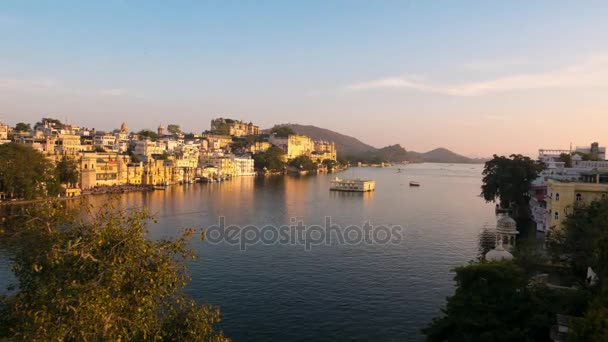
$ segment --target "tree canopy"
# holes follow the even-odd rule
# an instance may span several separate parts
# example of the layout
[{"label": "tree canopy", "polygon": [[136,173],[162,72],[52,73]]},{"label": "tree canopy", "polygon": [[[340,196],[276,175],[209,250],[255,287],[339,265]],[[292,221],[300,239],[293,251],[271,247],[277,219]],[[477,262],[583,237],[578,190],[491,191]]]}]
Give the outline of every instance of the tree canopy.
[{"label": "tree canopy", "polygon": [[441,317],[435,319],[423,331],[429,341],[550,341],[549,330],[555,319],[555,314],[579,301],[578,293],[562,293],[529,285],[524,271],[511,261],[483,262],[456,268],[456,289],[454,295],[447,298],[447,305]]},{"label": "tree canopy", "polygon": [[180,126],[176,124],[169,124],[167,127],[167,131],[173,134],[180,134],[181,132]]},{"label": "tree canopy", "polygon": [[[603,200],[595,201],[583,207],[576,207],[570,215],[568,215],[562,229],[553,231],[548,242],[550,252],[556,261],[560,262],[565,261],[570,267],[573,273],[580,279],[585,279],[587,268],[591,267],[597,274],[600,282],[590,286],[593,296],[589,306],[582,318],[577,321],[568,337],[568,341],[608,341],[608,225],[608,198]],[[584,282],[580,282],[584,288],[588,285]]]},{"label": "tree canopy", "polygon": [[15,131],[22,132],[27,132],[31,130],[31,126],[29,123],[25,123],[22,122],[18,123],[17,123],[14,129]]},{"label": "tree canopy", "polygon": [[483,181],[481,194],[487,202],[499,200],[501,206],[507,208],[513,206],[523,206],[527,205],[527,196],[531,186],[531,182],[538,177],[543,165],[525,156],[513,154],[509,157],[493,155],[493,159],[486,162],[483,172]]},{"label": "tree canopy", "polygon": [[29,200],[37,197],[50,195],[51,196],[57,195],[61,191],[53,166],[42,154],[30,147],[25,145],[13,143],[0,145],[0,192],[4,192],[9,198],[16,198]]},{"label": "tree canopy", "polygon": [[290,135],[295,135],[296,133],[293,129],[287,126],[274,126],[270,131],[271,134],[276,134],[277,137],[287,137]]},{"label": "tree canopy", "polygon": [[254,163],[254,167],[258,170],[265,170],[276,172],[283,171],[285,167],[285,163],[284,158],[285,154],[281,148],[275,146],[271,146],[267,151],[259,152],[253,155]]},{"label": "tree canopy", "polygon": [[74,158],[70,158],[64,155],[57,164],[56,168],[58,179],[60,183],[68,185],[70,187],[76,186],[79,180],[79,174],[77,162]]},{"label": "tree canopy", "polygon": [[[195,230],[186,230],[183,235],[174,240],[152,240],[147,238],[146,224],[151,218],[147,213],[139,210],[118,210],[110,205],[94,211],[89,208],[83,218],[66,209],[64,203],[48,202],[33,208],[25,208],[1,223],[4,234],[1,240],[13,255],[13,270],[17,280],[16,293],[0,300],[0,337],[18,340],[41,341],[159,340],[164,341],[227,341],[222,332],[214,331],[214,326],[220,319],[219,309],[208,305],[200,305],[181,291],[189,280],[185,263],[196,256],[187,245]],[[74,210],[82,210],[82,205]]]},{"label": "tree canopy", "polygon": [[298,169],[298,170],[315,171],[317,170],[317,164],[316,164],[312,161],[310,157],[303,155],[295,158],[290,161],[289,160],[289,165],[294,167]]},{"label": "tree canopy", "polygon": [[160,137],[157,133],[153,131],[148,129],[146,129],[139,131],[137,134],[140,140],[146,139],[155,140],[159,139]]}]

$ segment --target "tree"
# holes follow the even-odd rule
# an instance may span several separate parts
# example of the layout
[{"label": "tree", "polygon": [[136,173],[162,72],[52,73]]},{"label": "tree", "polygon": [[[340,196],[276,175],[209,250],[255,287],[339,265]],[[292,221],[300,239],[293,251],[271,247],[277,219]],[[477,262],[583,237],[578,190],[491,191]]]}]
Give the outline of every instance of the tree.
[{"label": "tree", "polygon": [[155,132],[151,130],[147,129],[146,129],[139,131],[137,134],[140,140],[148,139],[153,140],[157,140],[159,139],[159,135]]},{"label": "tree", "polygon": [[447,305],[442,317],[436,318],[423,331],[429,341],[549,341],[549,329],[554,319],[556,311],[562,308],[564,300],[569,302],[570,298],[563,298],[544,288],[528,287],[524,271],[511,261],[485,262],[456,268],[456,289],[454,295],[447,298]]},{"label": "tree", "polygon": [[575,207],[572,213],[566,217],[566,220],[561,230],[553,230],[548,239],[549,250],[555,260],[566,260],[575,274],[581,277],[586,275],[587,267],[591,266],[596,272],[601,272],[608,273],[608,244],[608,229],[605,224],[608,222],[608,199],[595,201],[583,207]]},{"label": "tree", "polygon": [[176,124],[169,124],[167,127],[167,131],[173,134],[180,134],[181,132],[180,126]]},{"label": "tree", "polygon": [[74,187],[78,183],[79,177],[79,173],[77,163],[75,159],[67,157],[68,156],[63,156],[61,160],[57,164],[56,169],[59,182],[63,184],[66,184],[70,187]]},{"label": "tree", "polygon": [[[214,325],[220,321],[219,309],[208,305],[201,305],[181,292],[189,280],[186,270],[186,262],[196,257],[188,245],[195,230],[186,230],[183,235],[174,240],[151,240],[146,237],[146,224],[152,218],[146,213],[138,210],[126,211],[108,205],[94,211],[86,205],[86,218],[80,218],[65,207],[65,203],[49,202],[32,209],[26,207],[3,223],[3,241],[8,241],[8,248],[13,255],[13,269],[17,282],[17,293],[0,301],[0,336],[15,340],[45,341],[156,340],[228,341],[221,332],[214,331]],[[77,206],[74,211],[82,210],[83,206]]]},{"label": "tree", "polygon": [[277,137],[287,137],[290,135],[295,135],[296,133],[293,129],[287,126],[274,126],[270,131],[271,134],[276,134]]},{"label": "tree", "polygon": [[559,159],[561,161],[565,163],[565,167],[572,167],[572,158],[571,154],[567,153],[561,153]]},{"label": "tree", "polygon": [[285,162],[284,160],[285,154],[281,148],[275,146],[271,146],[267,151],[259,152],[253,155],[254,163],[254,167],[258,170],[264,170],[276,172],[284,170],[285,166]]},{"label": "tree", "polygon": [[[533,180],[537,178],[543,167],[541,163],[534,161],[528,157],[513,154],[509,157],[493,155],[493,159],[486,162],[483,172],[483,181],[481,194],[487,202],[499,200],[502,208],[512,208],[516,210],[523,207],[528,207],[527,197]],[[520,216],[525,213],[519,212]]]},{"label": "tree", "polygon": [[317,165],[312,161],[310,157],[304,155],[296,157],[289,162],[289,165],[294,167],[300,170],[311,171],[316,171],[317,169]]},{"label": "tree", "polygon": [[47,195],[56,196],[61,190],[52,165],[43,155],[29,146],[13,143],[0,145],[0,192],[4,192],[9,198],[16,198],[28,200]]},{"label": "tree", "polygon": [[31,130],[31,126],[29,123],[25,123],[22,122],[18,123],[17,123],[14,129],[15,131],[22,132],[27,132]]}]

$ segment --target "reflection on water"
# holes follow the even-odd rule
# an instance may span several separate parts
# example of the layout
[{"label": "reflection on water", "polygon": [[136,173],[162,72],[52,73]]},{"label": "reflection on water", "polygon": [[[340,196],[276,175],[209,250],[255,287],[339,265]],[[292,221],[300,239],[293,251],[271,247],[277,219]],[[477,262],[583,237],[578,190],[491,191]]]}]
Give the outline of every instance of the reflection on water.
[{"label": "reflection on water", "polygon": [[[395,168],[355,168],[341,173],[340,178],[366,178],[376,180],[376,191],[372,193],[346,193],[329,191],[329,180],[336,175],[293,177],[274,176],[262,178],[244,177],[221,183],[173,186],[164,191],[125,194],[118,199],[121,207],[146,206],[158,219],[158,223],[151,226],[151,236],[155,238],[175,236],[180,227],[208,227],[217,223],[220,216],[225,217],[227,225],[287,225],[293,218],[304,221],[305,225],[322,224],[326,216],[342,227],[370,222],[375,225],[400,225],[406,228],[404,241],[397,245],[319,245],[309,251],[294,245],[254,245],[243,252],[237,247],[223,244],[215,245],[196,240],[192,242],[201,257],[189,265],[193,280],[187,291],[198,299],[221,307],[224,318],[222,325],[226,334],[236,341],[368,340],[383,341],[421,340],[419,330],[439,313],[446,297],[452,293],[453,283],[451,269],[477,258],[480,250],[479,231],[486,223],[495,221],[493,207],[480,199],[481,165],[416,164],[403,167],[401,173]],[[108,201],[107,196],[92,197],[93,204],[104,205]],[[419,188],[409,186],[410,181],[421,182]]]}]

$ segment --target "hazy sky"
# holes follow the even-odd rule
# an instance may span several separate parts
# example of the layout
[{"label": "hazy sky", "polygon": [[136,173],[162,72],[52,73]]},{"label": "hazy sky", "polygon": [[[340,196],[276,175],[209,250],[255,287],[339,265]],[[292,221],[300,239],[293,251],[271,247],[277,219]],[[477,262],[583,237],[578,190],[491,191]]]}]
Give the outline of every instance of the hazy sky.
[{"label": "hazy sky", "polygon": [[187,132],[207,130],[211,118],[221,116],[251,120],[264,128],[286,122],[317,125],[357,137],[377,147],[398,142],[407,149],[423,151],[442,146],[467,155],[486,156],[495,153],[533,153],[540,147],[567,148],[569,144],[586,145],[594,140],[608,145],[608,1],[168,1],[0,1],[0,120],[13,125],[18,121],[35,122],[45,115],[100,129],[117,128],[124,119],[131,129],[154,128],[160,123],[179,123]]}]

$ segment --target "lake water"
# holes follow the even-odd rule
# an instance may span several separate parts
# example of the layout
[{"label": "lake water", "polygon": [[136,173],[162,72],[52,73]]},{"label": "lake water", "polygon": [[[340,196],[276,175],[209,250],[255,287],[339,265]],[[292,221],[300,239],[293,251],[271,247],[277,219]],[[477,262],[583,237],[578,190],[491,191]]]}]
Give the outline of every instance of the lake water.
[{"label": "lake water", "polygon": [[[126,206],[145,205],[158,219],[158,223],[151,225],[151,234],[154,238],[175,236],[181,227],[207,228],[218,223],[219,216],[225,218],[226,225],[283,226],[300,220],[305,225],[322,225],[327,217],[344,229],[350,225],[362,225],[368,220],[372,225],[401,226],[405,228],[401,242],[396,244],[340,244],[336,242],[312,246],[308,251],[303,244],[276,243],[252,245],[243,250],[237,245],[194,240],[193,245],[200,257],[189,268],[193,279],[187,290],[195,299],[222,307],[224,333],[235,341],[333,341],[338,340],[369,341],[414,341],[423,339],[420,331],[444,306],[446,297],[453,293],[453,274],[450,270],[477,257],[479,253],[479,234],[484,225],[495,223],[493,204],[487,204],[479,197],[482,165],[415,164],[400,168],[352,168],[339,174],[343,178],[367,178],[376,180],[376,192],[363,194],[329,192],[329,180],[336,175],[321,175],[300,177],[280,176],[264,178],[245,177],[222,183],[173,186],[164,191],[125,194],[119,199]],[[0,274],[5,280],[8,271],[4,262]],[[409,181],[420,181],[421,187],[409,187]],[[94,197],[93,202],[103,203],[104,197]]]}]

